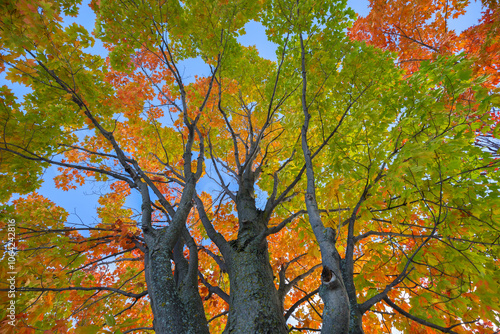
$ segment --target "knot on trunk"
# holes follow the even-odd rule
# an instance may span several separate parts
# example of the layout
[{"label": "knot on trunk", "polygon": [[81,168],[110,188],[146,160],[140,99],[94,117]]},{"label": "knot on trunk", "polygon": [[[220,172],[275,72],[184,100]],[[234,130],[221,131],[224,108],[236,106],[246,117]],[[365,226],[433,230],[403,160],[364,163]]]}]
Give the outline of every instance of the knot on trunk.
[{"label": "knot on trunk", "polygon": [[339,285],[339,281],[336,274],[331,270],[328,266],[324,265],[323,268],[321,275],[321,279],[324,286],[330,289],[334,289],[335,288]]}]

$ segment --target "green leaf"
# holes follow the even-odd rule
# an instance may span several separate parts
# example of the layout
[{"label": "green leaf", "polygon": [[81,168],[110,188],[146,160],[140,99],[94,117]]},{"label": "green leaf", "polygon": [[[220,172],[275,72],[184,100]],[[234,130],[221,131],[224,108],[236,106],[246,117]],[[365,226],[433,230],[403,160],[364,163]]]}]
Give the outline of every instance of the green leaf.
[{"label": "green leaf", "polygon": [[111,314],[108,314],[104,315],[105,319],[105,323],[109,326],[114,326],[116,323],[116,321],[113,315]]}]

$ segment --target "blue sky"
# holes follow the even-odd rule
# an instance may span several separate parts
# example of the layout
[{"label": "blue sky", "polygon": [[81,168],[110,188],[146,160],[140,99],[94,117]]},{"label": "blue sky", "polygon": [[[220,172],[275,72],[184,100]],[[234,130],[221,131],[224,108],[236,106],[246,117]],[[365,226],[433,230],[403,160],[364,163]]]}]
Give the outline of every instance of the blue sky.
[{"label": "blue sky", "polygon": [[[55,188],[52,178],[58,174],[56,168],[49,168],[45,171],[44,178],[45,182],[38,192],[50,199],[67,210],[71,215],[69,219],[71,223],[83,223],[92,225],[98,222],[96,210],[99,196],[107,191],[104,184],[89,182],[76,190],[64,191]],[[250,22],[245,26],[246,34],[238,40],[245,46],[256,45],[261,56],[272,60],[276,59],[274,45],[266,39],[264,28],[258,22]],[[467,14],[449,22],[451,28],[459,32],[476,23],[480,17],[481,7],[480,2],[473,2],[467,9]],[[94,14],[88,5],[88,1],[84,1],[80,8],[80,14],[77,18],[66,17],[64,24],[70,24],[74,22],[82,25],[90,31],[93,30],[95,18]],[[194,80],[194,74],[201,75],[210,73],[201,60],[196,59],[182,62],[179,67],[184,71],[186,81]],[[349,5],[358,15],[365,16],[369,13],[368,0],[348,0]],[[28,92],[24,87],[6,82],[3,75],[0,78],[0,85],[6,84],[14,89],[19,97]],[[138,195],[133,193],[127,204],[135,210],[140,210],[140,200]],[[101,42],[97,41],[95,45],[90,52],[104,56],[107,54]]]}]

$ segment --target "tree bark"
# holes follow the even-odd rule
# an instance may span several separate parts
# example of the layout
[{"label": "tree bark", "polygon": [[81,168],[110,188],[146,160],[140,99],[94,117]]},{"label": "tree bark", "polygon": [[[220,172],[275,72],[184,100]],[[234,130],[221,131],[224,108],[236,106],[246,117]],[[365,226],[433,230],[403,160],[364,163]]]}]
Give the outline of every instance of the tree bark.
[{"label": "tree bark", "polygon": [[230,249],[225,258],[228,269],[230,284],[230,306],[227,325],[224,334],[246,334],[251,333],[274,334],[284,334],[288,332],[277,290],[274,284],[273,272],[269,260],[268,245],[263,233],[267,228],[267,219],[260,210],[256,208],[254,196],[254,173],[249,170],[242,176],[239,190],[236,200],[239,224],[238,238],[229,242]]},{"label": "tree bark", "polygon": [[[208,327],[208,323],[206,318],[202,300],[198,288],[198,250],[195,242],[185,227],[182,236],[179,240],[174,249],[174,256],[175,268],[174,277],[179,294],[189,320],[189,329],[196,333],[200,333],[209,334]],[[188,247],[189,251],[189,262],[184,256],[183,252],[185,243]]]},{"label": "tree bark", "polygon": [[148,248],[145,258],[145,275],[154,318],[153,325],[156,333],[177,333],[181,334],[188,333],[188,326],[189,320],[186,316],[182,301],[179,296],[171,269],[169,252],[165,249],[161,249]]},{"label": "tree bark", "polygon": [[[190,264],[182,254],[187,229],[184,233],[184,240],[179,241],[172,253],[162,240],[161,233],[156,234],[156,238],[148,240],[157,246],[148,247],[145,257],[145,276],[154,317],[153,324],[156,333],[203,334],[209,334],[208,326],[201,298],[199,294],[197,279],[197,254],[191,253],[196,246],[190,246]],[[174,275],[171,264],[172,254],[174,255],[176,268]]]},{"label": "tree bark", "polygon": [[301,55],[302,79],[302,94],[301,99],[304,118],[304,122],[301,132],[301,143],[306,166],[307,185],[305,197],[305,202],[311,227],[319,244],[322,258],[323,270],[321,278],[322,283],[320,287],[319,293],[324,303],[323,320],[321,333],[336,334],[345,334],[349,333],[350,321],[350,311],[348,294],[342,277],[341,262],[340,256],[335,246],[335,231],[330,228],[325,228],[322,222],[316,198],[314,171],[311,153],[307,139],[310,117],[307,102],[307,76],[305,60],[306,54],[303,41],[302,34],[300,35]]},{"label": "tree bark", "polygon": [[[139,183],[143,202],[142,209],[142,227],[146,244],[145,255],[145,277],[154,318],[153,325],[155,332],[161,334],[175,333],[180,334],[209,334],[208,326],[201,298],[198,288],[198,261],[197,248],[186,227],[187,218],[192,207],[192,200],[195,193],[196,178],[191,174],[187,181],[177,209],[173,215],[172,221],[169,226],[158,229],[154,229],[151,224],[151,202],[148,189],[144,183]],[[189,262],[183,255],[184,244],[188,244],[190,255]],[[172,272],[172,260],[175,264],[175,273]]]},{"label": "tree bark", "polygon": [[349,334],[364,334],[362,323],[362,318],[363,314],[357,302],[357,298],[355,286],[353,280],[353,275],[349,275],[348,271],[345,267],[346,263],[345,259],[341,259],[341,270],[344,282],[349,300],[350,311]]},{"label": "tree bark", "polygon": [[228,267],[228,271],[230,282],[230,305],[228,323],[225,329],[224,333],[263,333],[276,334],[288,332],[284,318],[276,289],[273,282],[273,274],[272,269],[269,263],[269,256],[267,248],[267,242],[257,246],[243,247],[236,239],[232,244],[232,249]]}]

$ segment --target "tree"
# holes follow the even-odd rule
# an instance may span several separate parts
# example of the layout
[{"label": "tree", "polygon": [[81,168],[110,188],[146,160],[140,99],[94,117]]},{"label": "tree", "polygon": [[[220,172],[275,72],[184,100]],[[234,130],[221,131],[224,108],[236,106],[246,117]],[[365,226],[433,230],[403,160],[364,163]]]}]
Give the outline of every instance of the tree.
[{"label": "tree", "polygon": [[[392,328],[408,332],[489,333],[498,325],[499,237],[498,159],[474,143],[478,134],[491,132],[495,123],[489,112],[500,103],[491,79],[477,72],[478,62],[450,52],[432,57],[407,73],[397,66],[397,55],[349,38],[346,33],[355,15],[344,2],[310,1],[92,1],[98,20],[94,35],[108,47],[109,57],[105,59],[88,52],[95,39],[80,25],[61,26],[61,15],[77,15],[76,3],[65,1],[8,1],[2,8],[2,68],[10,82],[28,86],[32,91],[20,100],[7,85],[2,87],[2,215],[17,222],[16,328],[11,326],[7,307],[2,307],[2,332],[31,333],[36,332],[127,333],[153,330],[158,333],[280,333],[320,330],[324,333],[388,333]],[[57,187],[67,190],[93,182],[106,187],[99,200],[99,223],[72,223],[66,211],[37,193],[46,166],[58,166]],[[268,39],[277,45],[277,62],[260,57],[255,47],[244,47],[237,41],[249,20],[259,20],[266,28]],[[196,57],[202,59],[211,72],[190,82],[183,78],[182,61]],[[125,201],[135,193],[141,200],[140,208],[128,208]],[[2,283],[11,274],[2,265]],[[14,192],[27,196],[8,201]],[[8,227],[1,229],[7,241]]]}]

